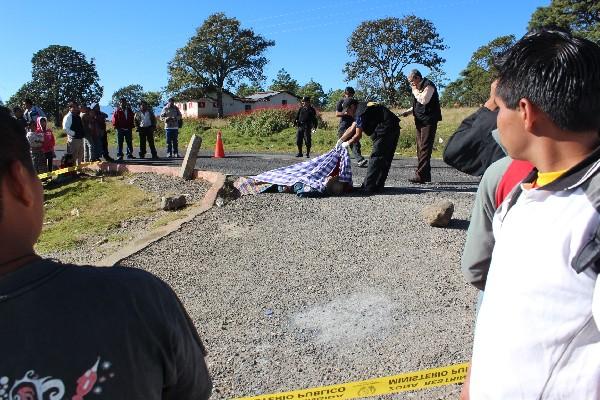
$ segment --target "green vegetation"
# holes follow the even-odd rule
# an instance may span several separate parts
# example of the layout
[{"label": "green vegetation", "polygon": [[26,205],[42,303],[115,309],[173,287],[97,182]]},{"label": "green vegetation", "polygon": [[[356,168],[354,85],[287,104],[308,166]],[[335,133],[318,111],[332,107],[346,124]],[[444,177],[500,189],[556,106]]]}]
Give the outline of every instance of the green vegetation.
[{"label": "green vegetation", "polygon": [[[289,153],[296,152],[295,137],[295,128],[291,124],[295,115],[295,110],[290,114],[290,110],[264,110],[250,114],[220,119],[187,119],[180,131],[179,140],[181,153],[194,133],[203,138],[202,149],[214,149],[217,131],[222,130],[225,151],[244,152],[262,152]],[[433,158],[440,158],[447,139],[456,129],[464,118],[476,110],[476,108],[448,108],[442,109],[443,120],[438,124],[437,137],[434,145]],[[334,146],[337,140],[337,128],[339,121],[334,112],[322,112],[320,116],[320,123],[319,128],[313,136],[313,151],[318,153],[328,151]],[[412,117],[401,118],[401,135],[396,153],[402,156],[414,157],[416,153],[415,129]],[[245,131],[251,126],[257,126],[262,122],[268,127],[278,124],[285,127],[280,131]],[[164,130],[161,124],[155,136],[155,140],[157,148],[166,148],[166,140]],[[371,150],[371,140],[367,137],[362,138],[363,153],[368,155]],[[58,143],[64,146],[65,140],[62,131],[58,130],[54,132]],[[274,111],[280,111],[291,119],[289,123],[271,121],[281,119],[281,114]],[[115,133],[112,128],[109,133],[109,143],[113,146],[116,141]],[[139,136],[134,132],[133,137],[134,147],[139,148]],[[393,109],[398,114],[403,110]],[[441,137],[442,143],[438,142]]]},{"label": "green vegetation", "polygon": [[119,228],[121,222],[137,217],[148,215],[156,211],[157,206],[156,201],[152,196],[138,188],[123,181],[124,177],[103,177],[102,180],[95,178],[80,179],[74,182],[45,190],[45,215],[43,231],[36,246],[37,251],[43,253],[72,249],[82,242],[87,241],[108,233],[108,239],[118,240],[122,235],[110,233],[111,229]]}]

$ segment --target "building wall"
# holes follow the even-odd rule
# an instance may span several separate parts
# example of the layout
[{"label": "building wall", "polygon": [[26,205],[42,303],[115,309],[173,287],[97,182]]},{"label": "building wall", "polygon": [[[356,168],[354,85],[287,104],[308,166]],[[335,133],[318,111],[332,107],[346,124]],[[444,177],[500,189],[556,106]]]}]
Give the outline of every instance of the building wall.
[{"label": "building wall", "polygon": [[[223,111],[225,116],[233,115],[265,108],[277,108],[282,107],[284,100],[287,106],[295,106],[299,104],[298,98],[287,93],[280,93],[271,97],[266,101],[248,102],[244,102],[234,98],[225,92],[223,95]],[[217,101],[207,97],[196,100],[186,102],[176,103],[176,105],[180,110],[184,118],[216,117],[218,113]]]}]

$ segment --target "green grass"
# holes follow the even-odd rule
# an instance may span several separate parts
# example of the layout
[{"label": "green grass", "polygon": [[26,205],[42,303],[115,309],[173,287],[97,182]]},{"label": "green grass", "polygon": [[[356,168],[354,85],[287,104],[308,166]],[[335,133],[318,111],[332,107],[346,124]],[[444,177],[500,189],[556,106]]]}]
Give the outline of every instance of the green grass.
[{"label": "green grass", "polygon": [[[51,189],[45,190],[45,214],[43,231],[36,245],[36,250],[42,253],[72,249],[82,242],[91,240],[102,235],[108,235],[109,239],[119,240],[122,235],[109,233],[113,229],[118,228],[121,222],[137,217],[151,214],[156,211],[156,200],[149,194],[134,186],[126,184],[121,177],[104,177],[102,182],[97,178],[86,178]],[[78,210],[78,216],[71,213],[74,209]]]},{"label": "green grass", "polygon": [[[179,140],[180,153],[183,152],[192,134],[198,134],[203,138],[202,149],[214,149],[217,131],[222,130],[225,151],[242,152],[257,152],[296,153],[295,136],[295,128],[289,128],[268,137],[250,136],[241,135],[229,128],[228,118],[218,119],[205,119],[197,120],[186,120],[183,127],[180,131]],[[432,156],[440,159],[447,140],[456,129],[464,118],[476,110],[475,108],[444,108],[442,112],[443,120],[439,123]],[[322,119],[327,122],[328,129],[318,129],[313,136],[313,152],[319,153],[328,151],[334,146],[337,140],[337,128],[339,121],[334,112],[322,112]],[[398,155],[412,157],[416,155],[415,127],[413,118],[411,117],[401,118],[401,135],[397,150]],[[166,148],[166,142],[164,131],[161,127],[155,136],[156,147]],[[370,139],[364,136],[361,142],[364,154],[369,154],[372,148]],[[109,144],[116,142],[114,129],[109,129]],[[134,147],[139,148],[139,137],[134,130],[133,139]],[[63,137],[58,139],[58,143],[64,144],[66,139]],[[394,110],[397,114],[403,110]],[[441,137],[442,143],[438,142]]]}]

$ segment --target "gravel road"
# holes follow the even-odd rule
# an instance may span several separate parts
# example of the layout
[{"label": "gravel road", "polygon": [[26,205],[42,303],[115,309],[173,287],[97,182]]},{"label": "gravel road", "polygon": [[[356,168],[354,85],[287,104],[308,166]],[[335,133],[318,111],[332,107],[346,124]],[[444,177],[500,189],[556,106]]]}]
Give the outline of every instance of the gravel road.
[{"label": "gravel road", "polygon": [[[414,159],[395,160],[385,193],[369,197],[354,196],[318,199],[301,199],[289,194],[267,194],[245,197],[199,216],[180,230],[153,244],[143,251],[123,261],[124,265],[146,269],[167,281],[179,295],[198,329],[209,352],[207,360],[214,380],[213,399],[257,395],[372,378],[466,361],[470,358],[475,291],[464,283],[458,267],[477,180],[454,171],[437,160],[434,164],[434,185],[412,186],[406,183],[414,168]],[[197,162],[203,168],[238,174],[241,168],[249,175],[296,162],[292,157],[273,157],[262,159],[239,157],[218,160],[202,158]],[[448,228],[432,228],[423,223],[420,213],[424,205],[446,198],[455,204],[454,219]],[[455,385],[425,391],[386,396],[395,399],[455,399],[460,389]],[[354,168],[356,185],[361,183],[364,169]]]}]

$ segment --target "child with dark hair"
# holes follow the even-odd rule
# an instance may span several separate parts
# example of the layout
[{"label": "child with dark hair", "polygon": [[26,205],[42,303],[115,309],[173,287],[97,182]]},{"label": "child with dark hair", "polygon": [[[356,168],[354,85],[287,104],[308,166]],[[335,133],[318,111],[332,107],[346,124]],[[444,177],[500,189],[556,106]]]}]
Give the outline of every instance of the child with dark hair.
[{"label": "child with dark hair", "polygon": [[542,30],[523,36],[504,57],[496,90],[499,112],[497,121],[501,143],[511,158],[530,162],[536,169],[507,196],[494,215],[493,226],[495,243],[481,307],[476,324],[469,392],[471,399],[600,399],[600,299],[600,165],[600,45],[557,30]]},{"label": "child with dark hair", "polygon": [[55,138],[53,134],[52,130],[47,127],[47,121],[46,117],[38,117],[37,122],[37,127],[36,132],[43,133],[43,139],[42,150],[45,159],[47,172],[52,172],[53,168],[53,161],[55,157],[54,149],[55,147]]},{"label": "child with dark hair", "polygon": [[26,137],[29,143],[32,161],[34,168],[38,174],[41,173],[46,172],[46,164],[44,154],[42,148],[44,140],[44,133],[38,130],[37,125],[37,121],[32,121],[29,125],[27,130]]}]

